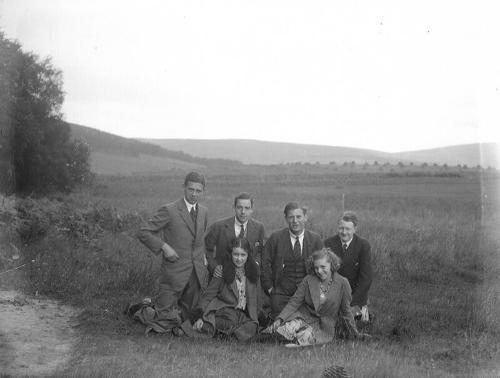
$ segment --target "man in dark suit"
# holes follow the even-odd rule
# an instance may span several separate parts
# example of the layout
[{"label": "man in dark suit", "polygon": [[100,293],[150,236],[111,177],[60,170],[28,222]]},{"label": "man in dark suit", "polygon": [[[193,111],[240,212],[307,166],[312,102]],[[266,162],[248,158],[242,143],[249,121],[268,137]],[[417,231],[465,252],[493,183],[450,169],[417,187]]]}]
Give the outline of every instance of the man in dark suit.
[{"label": "man in dark suit", "polygon": [[355,213],[348,211],[341,216],[338,222],[338,234],[325,240],[324,244],[340,257],[342,260],[341,266],[338,272],[349,280],[352,291],[351,311],[356,318],[360,317],[365,322],[369,322],[368,303],[368,294],[372,281],[371,248],[369,242],[356,234],[358,219]]},{"label": "man in dark suit", "polygon": [[161,275],[159,281],[159,294],[154,303],[154,313],[150,310],[141,314],[137,318],[149,327],[159,332],[165,332],[178,329],[182,321],[190,317],[199,299],[201,290],[205,288],[208,281],[205,254],[204,236],[208,222],[208,209],[198,203],[205,190],[205,176],[196,172],[191,172],[185,177],[184,186],[184,197],[174,202],[162,206],[141,228],[138,234],[138,239],[153,252],[162,256]]},{"label": "man in dark suit", "polygon": [[269,238],[264,247],[262,263],[262,288],[271,296],[271,317],[276,317],[281,311],[295,292],[299,284],[306,275],[306,260],[313,252],[322,248],[323,244],[319,235],[304,228],[307,221],[307,208],[295,202],[290,202],[285,206],[284,214],[288,227],[273,233]]},{"label": "man in dark suit", "polygon": [[208,232],[205,237],[206,256],[210,273],[213,274],[216,267],[223,264],[224,258],[231,257],[231,240],[237,237],[247,239],[251,248],[250,255],[257,263],[260,267],[261,262],[261,258],[265,235],[264,225],[260,222],[251,218],[253,210],[253,199],[248,193],[244,192],[237,195],[234,200],[234,209],[235,215],[218,221],[211,225]]}]

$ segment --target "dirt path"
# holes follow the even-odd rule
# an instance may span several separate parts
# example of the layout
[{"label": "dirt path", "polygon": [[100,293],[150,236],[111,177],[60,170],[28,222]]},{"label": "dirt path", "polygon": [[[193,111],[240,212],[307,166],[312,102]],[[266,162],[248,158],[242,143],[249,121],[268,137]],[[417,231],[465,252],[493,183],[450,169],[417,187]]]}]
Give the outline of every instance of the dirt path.
[{"label": "dirt path", "polygon": [[14,376],[47,376],[64,367],[69,360],[76,337],[75,332],[71,325],[71,319],[77,314],[76,310],[52,300],[26,297],[18,292],[0,290],[0,372],[6,374]]}]

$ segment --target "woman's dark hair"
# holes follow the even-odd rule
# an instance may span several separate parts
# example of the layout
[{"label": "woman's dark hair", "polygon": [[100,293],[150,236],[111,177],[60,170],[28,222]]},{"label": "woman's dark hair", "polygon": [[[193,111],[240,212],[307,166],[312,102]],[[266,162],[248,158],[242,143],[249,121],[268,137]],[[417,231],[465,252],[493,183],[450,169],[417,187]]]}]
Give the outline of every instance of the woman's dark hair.
[{"label": "woman's dark hair", "polygon": [[248,256],[247,260],[245,264],[245,273],[246,277],[250,282],[255,284],[259,278],[259,268],[251,252],[251,248],[250,244],[246,238],[235,238],[231,240],[230,247],[229,251],[224,260],[223,265],[223,276],[224,280],[227,284],[231,284],[235,278],[236,270],[234,265],[232,261],[232,250],[235,248],[240,248],[247,252]]},{"label": "woman's dark hair", "polygon": [[309,274],[315,274],[314,267],[314,261],[322,258],[327,257],[327,261],[331,264],[331,268],[332,274],[336,272],[340,267],[342,259],[334,253],[330,248],[323,248],[312,253],[312,255],[308,258],[307,263],[307,270]]}]

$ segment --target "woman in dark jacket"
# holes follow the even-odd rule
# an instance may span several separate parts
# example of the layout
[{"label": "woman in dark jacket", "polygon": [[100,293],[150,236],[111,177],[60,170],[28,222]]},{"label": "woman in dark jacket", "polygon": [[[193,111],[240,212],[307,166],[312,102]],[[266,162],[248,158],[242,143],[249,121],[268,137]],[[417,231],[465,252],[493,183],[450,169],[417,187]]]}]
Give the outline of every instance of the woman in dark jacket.
[{"label": "woman in dark jacket", "polygon": [[258,325],[258,315],[260,311],[259,295],[260,291],[260,282],[258,266],[253,258],[249,258],[250,244],[246,239],[236,238],[231,241],[231,257],[224,261],[222,279],[214,276],[199,302],[198,306],[203,315],[194,323],[193,328],[197,331],[213,335],[217,332],[234,336],[240,341],[248,340],[257,333]]}]

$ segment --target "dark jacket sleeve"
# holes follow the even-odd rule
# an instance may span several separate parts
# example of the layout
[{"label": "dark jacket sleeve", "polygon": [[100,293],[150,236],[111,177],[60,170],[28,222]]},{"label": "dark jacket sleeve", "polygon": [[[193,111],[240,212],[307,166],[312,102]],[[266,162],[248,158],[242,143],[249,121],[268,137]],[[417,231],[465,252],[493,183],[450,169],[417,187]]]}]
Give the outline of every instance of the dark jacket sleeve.
[{"label": "dark jacket sleeve", "polygon": [[331,238],[327,238],[324,242],[324,247],[331,249],[333,252],[334,250],[334,246],[333,239],[334,241],[333,237],[329,237]]},{"label": "dark jacket sleeve", "polygon": [[321,241],[321,237],[317,236],[319,237],[315,238],[313,251],[311,252],[314,252],[322,249],[324,245],[322,239]]},{"label": "dark jacket sleeve", "polygon": [[158,209],[154,215],[145,223],[141,227],[137,235],[138,239],[147,247],[156,254],[160,253],[161,247],[166,243],[159,235],[163,229],[163,228],[167,227],[171,220],[168,207],[166,205]]},{"label": "dark jacket sleeve", "polygon": [[372,274],[373,276],[371,261],[371,249],[370,245],[367,241],[363,239],[359,257],[359,275],[357,280],[357,284],[355,288],[353,288],[351,305],[354,306],[354,305],[363,306],[367,304],[368,296],[368,292],[370,288],[372,281]]},{"label": "dark jacket sleeve", "polygon": [[208,269],[212,274],[217,264],[215,257],[215,250],[219,232],[220,232],[220,227],[218,227],[217,223],[213,223],[209,228],[205,238],[206,256],[208,264]]},{"label": "dark jacket sleeve", "polygon": [[262,263],[261,272],[262,272],[261,279],[262,287],[266,292],[273,287],[272,270],[273,261],[275,257],[276,253],[275,248],[276,250],[276,234],[273,234],[267,241],[264,247],[262,259]]},{"label": "dark jacket sleeve", "polygon": [[343,283],[342,291],[341,302],[339,309],[339,317],[344,318],[344,323],[348,329],[347,328],[349,338],[354,338],[358,336],[358,332],[356,326],[352,312],[350,308],[352,301],[351,292],[351,288],[347,279]]}]

